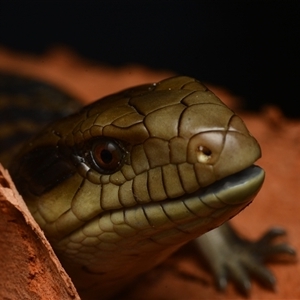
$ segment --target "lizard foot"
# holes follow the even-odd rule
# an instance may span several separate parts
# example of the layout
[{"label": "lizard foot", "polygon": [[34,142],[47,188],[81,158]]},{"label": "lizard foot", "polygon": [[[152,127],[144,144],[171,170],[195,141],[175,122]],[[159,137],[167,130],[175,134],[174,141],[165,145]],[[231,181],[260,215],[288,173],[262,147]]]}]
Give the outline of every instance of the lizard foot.
[{"label": "lizard foot", "polygon": [[218,288],[223,291],[227,286],[229,279],[233,280],[240,291],[244,294],[249,295],[251,288],[251,277],[256,278],[264,286],[275,291],[276,285],[276,279],[272,272],[263,264],[268,261],[282,261],[282,258],[290,260],[291,258],[296,256],[296,251],[289,245],[285,243],[276,243],[277,238],[286,234],[285,230],[281,228],[272,228],[267,232],[257,241],[253,242],[240,237],[227,222],[225,224],[214,230],[198,238],[196,242],[200,245],[201,251],[206,257],[209,265],[213,272]]}]

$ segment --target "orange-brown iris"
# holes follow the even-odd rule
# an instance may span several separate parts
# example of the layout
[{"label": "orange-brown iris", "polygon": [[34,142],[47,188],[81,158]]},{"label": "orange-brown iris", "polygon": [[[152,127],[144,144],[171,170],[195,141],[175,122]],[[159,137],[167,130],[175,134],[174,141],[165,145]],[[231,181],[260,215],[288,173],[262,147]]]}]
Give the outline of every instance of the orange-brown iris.
[{"label": "orange-brown iris", "polygon": [[122,148],[118,144],[115,140],[103,138],[95,141],[91,153],[94,162],[100,170],[101,173],[110,174],[115,172],[122,166],[122,162],[124,157],[124,152]]}]

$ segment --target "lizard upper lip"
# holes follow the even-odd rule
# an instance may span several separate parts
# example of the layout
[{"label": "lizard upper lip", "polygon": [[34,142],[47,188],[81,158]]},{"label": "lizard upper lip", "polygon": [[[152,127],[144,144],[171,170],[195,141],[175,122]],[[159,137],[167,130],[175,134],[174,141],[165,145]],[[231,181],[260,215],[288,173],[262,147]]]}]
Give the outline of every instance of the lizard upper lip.
[{"label": "lizard upper lip", "polygon": [[[258,192],[263,183],[265,175],[264,171],[260,166],[253,165],[243,170],[223,178],[207,186],[187,195],[171,198],[162,201],[154,202],[143,204],[144,205],[156,203],[161,203],[167,201],[172,201],[188,199],[196,197],[200,199],[205,199],[209,196],[215,195],[216,199],[221,202],[225,205],[233,205],[243,203],[243,198]],[[211,198],[206,204],[213,208],[214,206]]]},{"label": "lizard upper lip", "polygon": [[[233,205],[243,203],[245,198],[252,195],[257,193],[262,185],[264,179],[265,173],[263,169],[258,166],[253,165],[239,172],[226,177],[206,187],[198,196],[204,199],[210,195],[214,195],[218,201],[218,202],[222,202],[227,205]],[[214,207],[214,202],[210,199],[206,204],[209,206]]]}]

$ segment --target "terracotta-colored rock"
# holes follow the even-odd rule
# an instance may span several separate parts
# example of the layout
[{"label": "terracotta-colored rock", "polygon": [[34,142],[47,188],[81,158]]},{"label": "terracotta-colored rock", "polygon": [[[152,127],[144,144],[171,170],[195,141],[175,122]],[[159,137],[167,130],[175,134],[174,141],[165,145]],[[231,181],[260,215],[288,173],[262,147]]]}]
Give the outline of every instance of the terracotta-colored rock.
[{"label": "terracotta-colored rock", "polygon": [[0,249],[0,299],[80,299],[69,277],[65,272],[40,228],[32,217],[23,200],[16,190],[7,171],[0,165]]},{"label": "terracotta-colored rock", "polygon": [[[245,236],[253,239],[257,238],[270,227],[276,225],[285,227],[289,235],[284,239],[294,246],[296,250],[300,251],[300,241],[298,232],[300,228],[300,203],[299,199],[300,191],[299,177],[300,165],[300,121],[292,121],[284,118],[276,108],[269,108],[258,114],[252,114],[245,112],[240,113],[252,134],[256,137],[262,147],[263,157],[257,163],[266,170],[266,182],[254,202],[233,220],[234,226]],[[138,84],[157,81],[172,75],[172,72],[165,71],[155,72],[142,67],[132,66],[116,69],[98,65],[78,57],[73,53],[64,49],[54,49],[41,57],[36,57],[14,53],[5,49],[0,49],[0,70],[9,70],[16,73],[29,75],[55,84],[83,99],[86,103],[113,92]],[[46,264],[45,252],[40,252],[31,259],[34,247],[25,236],[34,236],[35,232],[26,231],[26,222],[20,211],[11,205],[5,204],[0,219],[1,229],[8,232],[1,236],[0,251],[5,251],[0,260],[5,266],[0,266],[1,270],[6,269],[11,271],[0,273],[0,298],[3,290],[13,292],[27,288],[26,292],[30,299],[38,299],[39,292],[47,287],[47,291],[65,291],[68,296],[59,298],[46,297],[42,299],[68,299],[72,295],[76,295],[73,289],[53,287],[52,276],[46,276],[50,269]],[[166,262],[143,277],[124,292],[122,299],[165,299],[244,299],[231,283],[225,293],[221,293],[215,290],[212,279],[209,273],[200,267],[196,256],[190,247],[185,247],[183,250],[169,258]],[[251,299],[300,299],[300,264],[296,263],[289,264],[271,264],[270,268],[275,274],[278,280],[276,292],[266,290],[254,281],[251,295]],[[210,87],[222,100],[235,110],[238,110],[238,100],[232,101],[234,97],[220,89]],[[25,252],[26,248],[30,250],[27,260],[23,261],[26,275],[22,272],[22,267],[14,262],[15,252]],[[15,232],[19,232],[24,225],[26,234],[21,236],[20,245],[10,239]],[[10,235],[5,227],[12,226]],[[59,269],[56,264],[51,264],[54,270]],[[24,295],[11,298],[26,299]],[[38,277],[41,281],[37,283],[33,283]],[[19,220],[12,222],[8,220]]]}]

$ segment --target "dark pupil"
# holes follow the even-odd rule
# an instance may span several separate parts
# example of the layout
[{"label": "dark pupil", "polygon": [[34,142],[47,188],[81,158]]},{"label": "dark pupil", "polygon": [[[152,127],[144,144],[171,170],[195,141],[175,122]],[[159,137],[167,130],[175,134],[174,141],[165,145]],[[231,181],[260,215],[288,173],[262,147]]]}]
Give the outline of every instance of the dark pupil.
[{"label": "dark pupil", "polygon": [[101,158],[103,162],[107,164],[111,163],[111,162],[113,158],[112,153],[108,150],[105,149],[101,151]]}]

